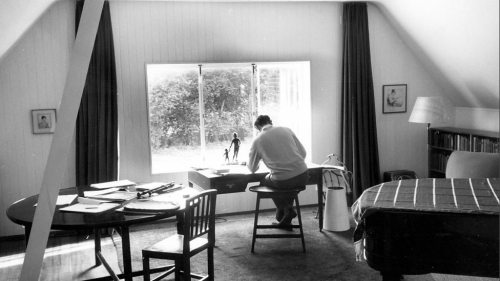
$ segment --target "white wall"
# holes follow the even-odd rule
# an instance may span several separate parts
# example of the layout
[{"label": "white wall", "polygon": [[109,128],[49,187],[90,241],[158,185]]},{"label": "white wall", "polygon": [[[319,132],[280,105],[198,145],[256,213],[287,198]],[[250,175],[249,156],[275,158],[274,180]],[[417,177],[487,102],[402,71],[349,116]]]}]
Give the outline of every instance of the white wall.
[{"label": "white wall", "polygon": [[[313,139],[311,155],[314,162],[322,162],[329,153],[339,153],[341,54],[341,3],[234,3],[156,2],[110,1],[118,76],[120,130],[120,177],[136,181],[163,180],[173,180],[186,183],[186,174],[150,176],[150,167],[145,76],[145,64],[153,62],[162,63],[199,63],[222,62],[311,61],[312,125]],[[255,195],[242,193],[221,196],[218,202],[218,211],[224,212],[253,210]],[[315,202],[314,187],[301,195],[303,204]]]},{"label": "white wall", "polygon": [[[369,5],[369,21],[372,67],[374,80],[374,86],[380,162],[381,173],[392,170],[407,169],[415,171],[419,177],[427,177],[427,133],[425,124],[408,123],[408,120],[415,101],[418,96],[437,96],[442,95],[442,91],[436,82],[434,77],[429,74],[422,64],[400,38],[394,28],[379,9],[373,5]],[[382,86],[388,84],[407,84],[407,113],[382,114]]]},{"label": "white wall", "polygon": [[[113,24],[119,87],[120,165],[122,177],[137,181],[168,180],[186,183],[186,175],[150,175],[149,168],[147,129],[145,63],[152,62],[170,63],[268,61],[311,60],[313,150],[311,154],[313,162],[322,162],[327,154],[340,152],[341,59],[342,51],[341,3],[314,2],[310,3],[263,2],[243,3],[206,3],[110,1]],[[31,130],[30,110],[38,108],[57,108],[62,94],[70,50],[74,37],[74,1],[60,1],[48,10],[10,51],[0,61],[0,177],[0,236],[24,233],[22,229],[8,220],[4,210],[13,202],[23,197],[36,194],[39,190],[52,135],[32,135]],[[373,4],[368,5],[372,62],[374,81],[381,170],[408,169],[415,170],[419,176],[426,176],[427,159],[425,125],[407,123],[416,96],[442,93],[434,76],[430,75],[397,34],[385,16]],[[381,103],[382,84],[408,83],[408,97],[407,114],[382,114]],[[484,126],[483,120],[498,119],[498,113],[482,110],[458,108],[456,123],[465,127]],[[218,203],[221,212],[253,208],[254,196],[242,193],[222,196]],[[74,185],[74,154],[69,154],[65,181],[68,187]],[[302,195],[301,203],[314,202],[314,187]]]},{"label": "white wall", "polygon": [[456,107],[455,110],[455,119],[454,126],[459,128],[476,129],[497,132],[499,132],[499,109],[482,108]]},{"label": "white wall", "polygon": [[[30,110],[35,109],[58,108],[62,93],[69,61],[69,57],[74,37],[74,14],[75,6],[73,1],[61,1],[53,5],[34,25],[21,39],[14,48],[4,56],[0,62],[0,124],[0,223],[0,236],[10,235],[23,233],[22,228],[9,221],[5,214],[7,207],[15,201],[27,196],[33,195],[39,192],[52,138],[51,134],[36,135],[32,134],[31,116]],[[75,185],[74,154],[68,155],[67,171],[62,171],[66,176],[64,181],[66,186],[71,186]]]},{"label": "white wall", "polygon": [[[374,82],[380,162],[381,172],[400,169],[407,169],[415,171],[419,177],[427,177],[427,136],[426,125],[408,122],[415,101],[418,96],[443,96],[451,99],[452,105],[456,106],[457,101],[462,101],[460,95],[457,91],[456,97],[441,88],[441,82],[436,76],[434,71],[429,71],[427,63],[421,61],[419,56],[415,55],[413,46],[407,46],[400,36],[397,30],[376,5],[369,5],[369,20],[372,66]],[[499,132],[499,109],[460,107],[455,107],[454,119],[446,124],[433,124],[437,126],[451,126]],[[407,84],[407,113],[382,114],[382,86],[388,84]]]},{"label": "white wall", "polygon": [[439,84],[445,89],[444,94],[454,101],[457,106],[499,109],[499,89],[499,35],[499,0],[483,0],[479,1],[467,0],[383,0],[374,2],[383,7],[387,14],[398,27],[399,33],[415,52],[417,56],[425,64],[428,71],[439,77]]}]

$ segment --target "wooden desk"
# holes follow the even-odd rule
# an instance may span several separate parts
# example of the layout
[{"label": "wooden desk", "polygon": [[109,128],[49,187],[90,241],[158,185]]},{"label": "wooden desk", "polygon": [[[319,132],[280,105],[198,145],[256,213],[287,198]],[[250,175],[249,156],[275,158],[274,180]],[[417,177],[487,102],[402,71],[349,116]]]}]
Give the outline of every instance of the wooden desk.
[{"label": "wooden desk", "polygon": [[[192,170],[188,171],[188,183],[190,187],[196,185],[203,189],[217,189],[219,194],[241,192],[245,191],[248,183],[254,182],[258,182],[266,176],[269,172],[265,169],[260,169],[255,173],[251,173],[246,166],[235,166],[227,166],[231,169],[229,173],[219,174],[214,174],[210,169],[198,170]],[[318,214],[319,216],[319,230],[322,231],[323,225],[323,168],[334,168],[334,166],[323,166],[315,164],[308,164],[308,173],[309,177],[308,182],[309,185],[317,185]]]},{"label": "wooden desk", "polygon": [[[181,213],[183,209],[182,203],[181,208],[176,210],[155,214],[134,214],[113,210],[97,214],[80,213],[59,211],[60,206],[56,206],[51,228],[59,230],[80,230],[93,231],[94,234],[96,265],[103,264],[111,275],[114,274],[108,265],[101,253],[101,229],[111,228],[115,228],[122,237],[122,246],[124,270],[123,274],[118,274],[117,277],[121,279],[132,280],[134,276],[142,276],[142,271],[133,272],[132,270],[129,231],[131,225],[154,221],[174,216],[177,216],[178,220],[182,220]],[[35,205],[38,201],[38,195],[34,195],[17,201],[8,208],[6,213],[10,220],[18,224],[23,225],[25,229],[26,241],[28,240],[34,215],[36,209]],[[90,190],[88,187],[72,188],[61,189],[59,194],[78,194],[83,197],[83,190]],[[114,280],[111,276],[94,279],[96,280]],[[155,268],[153,272],[159,272],[164,270],[169,267]],[[188,189],[190,193],[192,192],[196,193],[196,190]]]}]

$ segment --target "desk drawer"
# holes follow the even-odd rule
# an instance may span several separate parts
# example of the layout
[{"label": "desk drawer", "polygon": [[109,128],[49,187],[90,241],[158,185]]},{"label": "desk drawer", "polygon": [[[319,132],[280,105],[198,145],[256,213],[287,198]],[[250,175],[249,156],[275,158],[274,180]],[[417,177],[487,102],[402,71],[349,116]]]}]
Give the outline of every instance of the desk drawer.
[{"label": "desk drawer", "polygon": [[220,194],[228,193],[243,192],[245,191],[248,183],[245,179],[245,181],[239,180],[230,179],[224,180],[216,181],[213,188],[217,189],[217,193]]}]

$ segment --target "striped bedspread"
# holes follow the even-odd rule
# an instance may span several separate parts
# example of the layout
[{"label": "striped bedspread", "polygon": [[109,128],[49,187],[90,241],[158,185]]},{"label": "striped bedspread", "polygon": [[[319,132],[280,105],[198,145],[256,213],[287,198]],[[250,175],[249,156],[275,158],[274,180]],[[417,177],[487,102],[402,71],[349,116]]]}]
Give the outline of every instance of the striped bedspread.
[{"label": "striped bedspread", "polygon": [[395,181],[382,183],[365,190],[362,194],[351,207],[354,219],[357,225],[354,234],[354,242],[358,241],[363,238],[364,226],[364,219],[372,213],[383,210],[392,210],[424,212],[438,212],[471,213],[499,215],[500,211],[500,178],[483,178],[479,179],[459,178],[426,178],[424,179],[415,179]]}]

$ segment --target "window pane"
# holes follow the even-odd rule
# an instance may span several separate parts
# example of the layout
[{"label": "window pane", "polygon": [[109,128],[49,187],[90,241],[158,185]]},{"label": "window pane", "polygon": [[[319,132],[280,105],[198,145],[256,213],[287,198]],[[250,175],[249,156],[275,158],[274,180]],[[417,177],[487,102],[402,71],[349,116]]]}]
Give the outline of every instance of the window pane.
[{"label": "window pane", "polygon": [[[201,166],[205,167],[247,161],[249,149],[255,133],[253,122],[258,114],[268,114],[275,125],[290,127],[299,138],[308,152],[310,152],[311,128],[309,62],[258,63],[255,72],[252,64],[214,64],[201,66],[197,65],[175,65],[159,64],[147,66],[147,75],[150,133],[152,174],[160,173],[185,171],[194,166]],[[237,157],[234,152],[233,136],[234,132],[241,141]],[[225,149],[229,150],[229,160],[225,162]],[[200,112],[205,117],[200,120]]]},{"label": "window pane", "polygon": [[293,130],[308,152],[310,154],[311,134],[311,124],[309,72],[309,62],[284,62],[282,63],[263,63],[258,65],[258,110],[259,114],[269,115],[273,121],[274,125],[290,127]]},{"label": "window pane", "polygon": [[[203,99],[205,112],[204,117],[206,149],[205,150],[205,163],[208,165],[216,165],[225,163],[224,156],[225,149],[230,149],[229,154],[229,162],[246,161],[248,153],[249,144],[252,138],[252,106],[250,97],[252,93],[251,88],[252,68],[250,64],[240,65],[222,65],[218,66],[202,67],[203,81]],[[235,156],[234,145],[231,145],[234,132],[241,141],[239,152]]]},{"label": "window pane", "polygon": [[201,150],[200,145],[198,77],[198,70],[196,66],[173,65],[148,65],[147,67],[150,137],[152,173],[158,173],[180,171],[185,171],[191,166],[198,161]]}]

